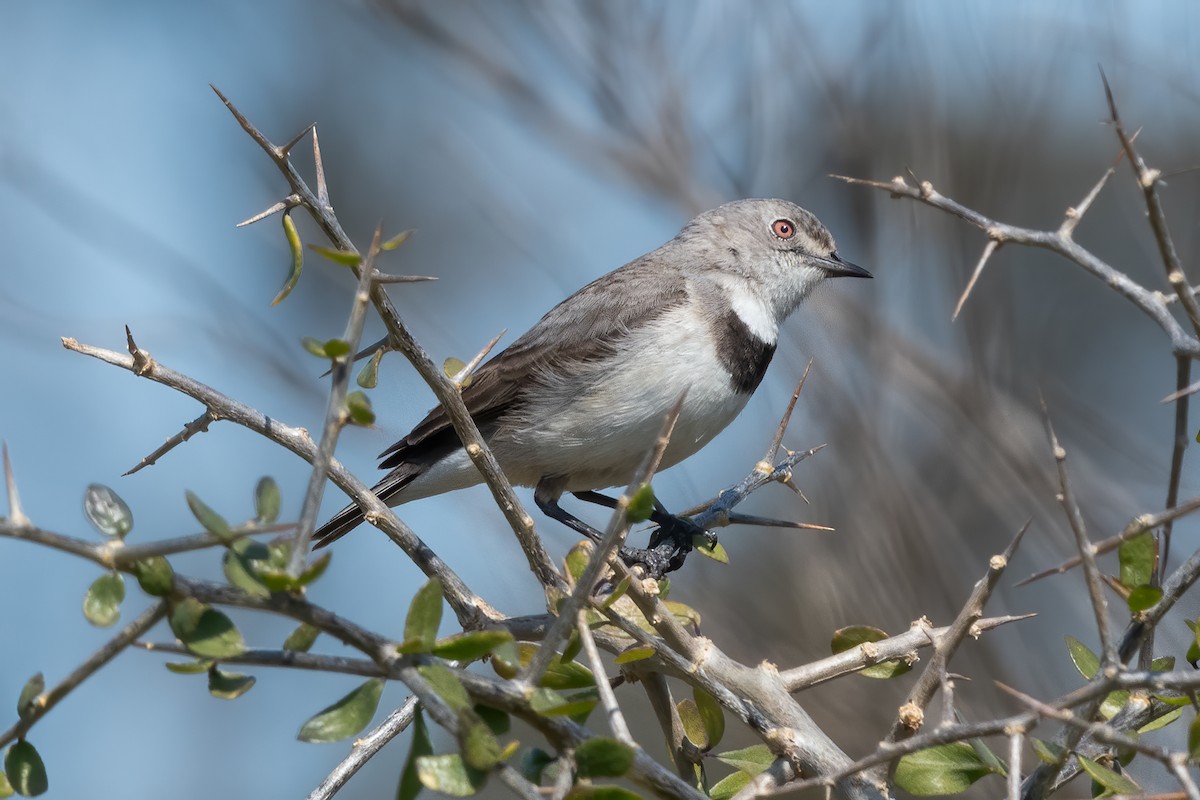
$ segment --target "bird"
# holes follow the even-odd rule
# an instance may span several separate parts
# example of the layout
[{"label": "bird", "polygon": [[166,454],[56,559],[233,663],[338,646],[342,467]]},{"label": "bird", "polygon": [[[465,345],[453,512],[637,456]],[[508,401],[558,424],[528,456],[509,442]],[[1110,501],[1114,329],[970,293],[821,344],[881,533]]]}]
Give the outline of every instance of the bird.
[{"label": "bird", "polygon": [[[610,507],[616,502],[596,490],[626,484],[657,435],[666,414],[683,398],[672,437],[660,461],[664,470],[698,452],[739,414],[762,380],[775,351],[781,326],[818,284],[831,277],[872,277],[868,271],[841,258],[827,228],[812,213],[787,200],[742,198],[697,215],[669,242],[584,286],[547,312],[531,329],[477,369],[461,398],[511,483],[534,488],[534,503],[548,516],[595,540],[599,532],[560,506],[563,494]],[[471,486],[483,481],[440,405],[378,457],[387,474],[372,489],[389,507]],[[315,547],[327,546],[359,525],[365,517],[358,505],[347,505],[314,533]],[[651,518],[686,547],[695,526],[657,504]]]}]

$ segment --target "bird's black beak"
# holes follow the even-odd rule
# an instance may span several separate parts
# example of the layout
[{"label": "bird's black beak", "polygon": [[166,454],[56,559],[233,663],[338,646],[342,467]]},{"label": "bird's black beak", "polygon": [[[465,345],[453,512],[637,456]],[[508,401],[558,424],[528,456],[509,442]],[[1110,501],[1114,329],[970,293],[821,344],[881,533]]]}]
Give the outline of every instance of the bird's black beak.
[{"label": "bird's black beak", "polygon": [[846,277],[873,278],[872,274],[864,268],[843,260],[835,251],[824,259],[818,259],[819,265],[828,272],[831,277]]}]

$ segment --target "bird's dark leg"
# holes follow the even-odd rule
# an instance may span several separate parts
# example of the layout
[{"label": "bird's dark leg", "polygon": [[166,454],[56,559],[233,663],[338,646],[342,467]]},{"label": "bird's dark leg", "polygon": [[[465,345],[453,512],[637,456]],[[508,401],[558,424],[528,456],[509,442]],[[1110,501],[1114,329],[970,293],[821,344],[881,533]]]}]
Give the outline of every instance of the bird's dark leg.
[{"label": "bird's dark leg", "polygon": [[584,535],[593,541],[599,543],[602,538],[601,532],[561,508],[558,501],[562,493],[550,481],[542,480],[535,489],[534,496],[535,503],[542,512],[549,517],[569,527],[573,530]]},{"label": "bird's dark leg", "polygon": [[[693,538],[698,535],[703,537],[711,544],[715,544],[716,536],[687,518],[671,514],[659,500],[655,499],[655,507],[650,516],[651,521],[655,522],[659,527],[652,533],[648,550],[630,549],[636,552],[656,554],[657,559],[665,560],[666,564],[665,572],[677,570],[682,566],[687,555],[693,548]],[[572,493],[577,499],[614,509],[618,503],[615,499],[601,493],[589,490]]]}]

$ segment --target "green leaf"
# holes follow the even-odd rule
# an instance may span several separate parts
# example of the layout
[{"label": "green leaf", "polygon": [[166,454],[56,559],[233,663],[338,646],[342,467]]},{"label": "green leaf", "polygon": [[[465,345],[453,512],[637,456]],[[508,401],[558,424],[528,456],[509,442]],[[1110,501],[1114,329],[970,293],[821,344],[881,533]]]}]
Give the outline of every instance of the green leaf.
[{"label": "green leaf", "polygon": [[[1189,726],[1188,737],[1188,758],[1193,761],[1200,757],[1200,715],[1196,715]],[[1175,710],[1182,713],[1182,709]]]},{"label": "green leaf", "polygon": [[40,756],[32,744],[26,740],[19,740],[7,750],[4,761],[4,770],[14,790],[19,794],[26,797],[36,796],[48,791],[48,780],[44,764]]},{"label": "green leaf", "polygon": [[1150,670],[1152,672],[1169,672],[1173,670],[1175,665],[1176,660],[1174,656],[1160,656],[1152,660]]},{"label": "green leaf", "polygon": [[432,648],[433,655],[449,660],[464,661],[473,661],[488,655],[498,646],[513,639],[512,635],[507,629],[491,629],[457,634],[437,641]]},{"label": "green leaf", "polygon": [[511,727],[511,719],[509,713],[480,704],[476,704],[473,708],[474,712],[485,722],[493,733],[498,736],[508,733]]},{"label": "green leaf", "polygon": [[[831,641],[832,654],[837,654],[869,642],[876,642],[888,638],[888,634],[879,628],[861,625],[844,627],[835,631]],[[861,676],[877,679],[887,679],[909,672],[912,666],[900,659],[894,659],[869,666],[859,671]]]},{"label": "green leaf", "polygon": [[447,357],[443,363],[442,370],[446,377],[452,380],[466,368],[466,363],[455,357]]},{"label": "green leaf", "polygon": [[577,630],[572,630],[561,654],[561,661],[564,663],[572,662],[582,650],[582,641],[579,636]]},{"label": "green leaf", "polygon": [[317,339],[312,337],[302,337],[301,341],[303,348],[311,354],[320,358],[328,358],[325,349],[324,343]]},{"label": "green leaf", "polygon": [[162,597],[166,596],[172,592],[174,575],[173,570],[169,563],[164,557],[154,556],[136,561],[132,566],[132,570],[142,590],[151,596]]},{"label": "green leaf", "polygon": [[230,585],[256,597],[269,597],[270,593],[258,576],[254,561],[265,561],[268,557],[268,551],[265,545],[248,539],[241,539],[234,542],[224,554],[222,564],[225,576]]},{"label": "green leaf", "polygon": [[590,541],[584,540],[575,544],[568,552],[564,560],[566,570],[574,583],[579,581],[587,567],[590,560],[593,548]]},{"label": "green leaf", "polygon": [[685,698],[676,704],[678,714],[680,718],[685,736],[693,744],[702,751],[707,751],[710,747],[706,730],[697,705],[693,699]]},{"label": "green leaf", "polygon": [[319,712],[304,723],[298,734],[298,739],[307,742],[332,742],[341,740],[357,734],[369,724],[377,709],[384,685],[383,679],[371,678],[334,703]]},{"label": "green leaf", "polygon": [[902,756],[897,764],[894,777],[897,786],[914,795],[927,796],[958,794],[991,771],[971,746],[963,742],[949,743]]},{"label": "green leaf", "polygon": [[165,662],[164,665],[168,671],[177,674],[197,674],[206,673],[214,666],[215,662],[209,659],[197,659],[197,660],[186,662]]},{"label": "green leaf", "polygon": [[725,729],[725,719],[723,709],[713,696],[699,687],[693,687],[693,696],[707,735],[709,743],[708,748],[716,747],[723,737]]},{"label": "green leaf", "polygon": [[221,699],[234,699],[246,693],[255,684],[256,680],[253,676],[235,673],[227,673],[220,671],[215,665],[208,671],[208,687],[210,694]]},{"label": "green leaf", "polygon": [[288,651],[299,652],[308,652],[320,634],[320,630],[315,627],[305,623],[295,629],[285,640],[283,644],[283,649]]},{"label": "green leaf", "polygon": [[285,211],[282,217],[282,223],[292,260],[289,274],[281,288],[271,303],[272,306],[276,305],[286,298],[298,283],[303,267],[303,249],[298,231],[295,224],[290,215],[290,211]]},{"label": "green leaf", "polygon": [[1125,795],[1139,795],[1143,792],[1138,785],[1126,776],[1100,764],[1077,753],[1076,757],[1080,765],[1095,782],[1111,793]]},{"label": "green leaf", "polygon": [[375,352],[367,363],[360,371],[357,376],[356,381],[359,386],[365,389],[371,389],[376,388],[378,381],[378,369],[385,351],[382,347]]},{"label": "green leaf", "polygon": [[647,483],[638,488],[631,497],[626,512],[626,519],[634,524],[649,519],[655,508],[655,496],[651,485]]},{"label": "green leaf", "polygon": [[754,778],[744,771],[737,771],[727,776],[710,788],[709,793],[711,800],[729,800],[737,794]]},{"label": "green leaf", "polygon": [[415,711],[412,728],[413,732],[410,748],[402,773],[397,793],[397,800],[413,800],[419,794],[421,787],[421,782],[418,776],[416,764],[418,758],[432,754],[432,743],[419,704]]},{"label": "green leaf", "polygon": [[536,712],[544,716],[564,716],[573,717],[586,715],[597,705],[599,698],[594,688],[588,691],[577,692],[571,695],[564,695],[552,689],[541,687],[534,690],[530,698],[530,707]]},{"label": "green leaf", "polygon": [[440,664],[426,664],[417,668],[418,673],[429,682],[434,692],[451,708],[457,711],[471,708],[472,704],[469,695],[455,671]]},{"label": "green leaf", "polygon": [[517,768],[521,775],[536,785],[540,784],[544,772],[547,766],[554,763],[555,758],[544,750],[534,747],[525,752],[519,762]]},{"label": "green leaf", "polygon": [[626,649],[616,656],[615,663],[618,665],[634,662],[648,658],[655,654],[655,648],[651,645],[635,645]]},{"label": "green leaf", "polygon": [[1042,740],[1035,737],[1030,737],[1031,747],[1040,759],[1049,764],[1055,764],[1062,751],[1062,747],[1055,743]]},{"label": "green leaf", "polygon": [[769,767],[775,761],[775,756],[765,744],[757,744],[743,749],[717,754],[718,760],[743,772],[752,777],[757,775]]},{"label": "green leaf", "polygon": [[1141,727],[1137,729],[1137,734],[1144,734],[1165,727],[1173,722],[1181,716],[1183,711],[1183,707],[1178,707],[1153,719]]},{"label": "green leaf", "polygon": [[723,564],[728,564],[729,560],[727,552],[723,546],[717,541],[712,541],[710,545],[708,537],[698,534],[693,537],[692,541],[693,549],[697,552],[706,557]]},{"label": "green leaf", "polygon": [[85,515],[91,524],[102,534],[123,539],[133,528],[133,517],[128,505],[109,487],[99,484],[90,484],[85,491],[84,502]]},{"label": "green leaf", "polygon": [[1065,639],[1070,657],[1076,668],[1084,678],[1091,680],[1099,670],[1099,660],[1098,656],[1074,637],[1067,635]]},{"label": "green leaf", "polygon": [[232,530],[226,520],[205,504],[191,491],[186,491],[185,494],[189,507],[194,515],[204,528],[223,542],[230,543],[234,538]]},{"label": "green leaf", "polygon": [[434,576],[419,589],[414,597],[407,615],[404,630],[405,639],[398,649],[400,653],[425,653],[430,652],[435,643],[438,628],[440,624],[443,608],[442,583]]},{"label": "green leaf", "polygon": [[459,715],[460,727],[460,739],[463,759],[468,767],[480,770],[489,770],[501,761],[501,752],[498,742],[488,726],[470,708]]},{"label": "green leaf", "polygon": [[332,551],[328,551],[308,564],[295,581],[298,586],[306,586],[314,582],[322,576],[326,570],[331,560]]},{"label": "green leaf", "polygon": [[369,399],[363,391],[354,391],[347,396],[346,407],[351,424],[366,427],[374,424],[376,417]]},{"label": "green leaf", "polygon": [[458,754],[420,756],[416,760],[416,771],[421,784],[430,789],[455,797],[464,797],[473,795],[486,781],[487,773],[482,771],[470,768]]},{"label": "green leaf", "polygon": [[3,772],[0,770],[0,798],[5,798],[10,797],[16,792]]},{"label": "green leaf", "polygon": [[[555,654],[539,682],[539,686],[552,689],[570,689],[595,687],[595,679],[591,671],[586,667],[574,662],[563,662],[559,656]],[[497,674],[507,679],[515,677],[521,668],[528,666],[538,649],[538,645],[523,642],[511,644],[505,643],[495,648],[491,662]]]},{"label": "green leaf", "polygon": [[581,783],[573,786],[569,792],[565,795],[564,800],[643,800],[642,796],[621,787],[609,785],[598,785]]},{"label": "green leaf", "polygon": [[1189,620],[1185,620],[1185,622],[1193,633],[1193,639],[1188,648],[1185,655],[1185,659],[1193,668],[1197,668],[1200,657],[1200,625]]},{"label": "green leaf", "polygon": [[256,519],[259,523],[266,524],[274,523],[278,519],[281,509],[281,495],[278,485],[274,479],[268,476],[264,476],[257,482],[255,490],[255,499]]},{"label": "green leaf", "polygon": [[1132,589],[1127,599],[1128,606],[1131,612],[1136,613],[1148,609],[1157,604],[1163,595],[1163,590],[1159,587],[1147,585],[1140,585]]},{"label": "green leaf", "polygon": [[337,338],[333,338],[326,341],[323,348],[326,356],[331,359],[336,358],[350,354],[352,350],[350,343],[343,339]]},{"label": "green leaf", "polygon": [[1126,690],[1115,690],[1107,695],[1101,705],[1099,710],[1101,715],[1106,719],[1112,719],[1129,702],[1130,692]]},{"label": "green leaf", "polygon": [[362,256],[355,252],[343,251],[321,246],[313,245],[309,245],[309,249],[327,259],[341,265],[351,267],[357,266],[361,262]]},{"label": "green leaf", "polygon": [[119,619],[120,605],[125,597],[124,577],[118,572],[110,572],[102,575],[95,580],[86,592],[83,604],[83,614],[91,624],[101,627],[111,626]]},{"label": "green leaf", "polygon": [[381,243],[380,248],[383,251],[390,251],[396,249],[410,238],[415,231],[411,229],[401,232],[387,241]]},{"label": "green leaf", "polygon": [[610,594],[603,600],[602,607],[607,610],[622,597],[626,594],[630,585],[630,577],[626,576],[615,586]]},{"label": "green leaf", "polygon": [[39,671],[27,681],[20,692],[17,704],[17,714],[22,719],[27,719],[35,709],[34,701],[45,689],[44,675]]},{"label": "green leaf", "polygon": [[578,775],[585,778],[604,777],[622,777],[633,764],[634,751],[627,745],[614,739],[602,737],[593,737],[583,741],[576,749],[575,754]]},{"label": "green leaf", "polygon": [[1129,589],[1149,584],[1152,577],[1157,547],[1153,534],[1148,531],[1122,543],[1118,550],[1120,569],[1119,582]]},{"label": "green leaf", "polygon": [[245,649],[243,638],[230,619],[219,611],[189,597],[176,602],[171,611],[169,622],[171,629],[188,650],[196,655],[217,659],[240,655]]}]

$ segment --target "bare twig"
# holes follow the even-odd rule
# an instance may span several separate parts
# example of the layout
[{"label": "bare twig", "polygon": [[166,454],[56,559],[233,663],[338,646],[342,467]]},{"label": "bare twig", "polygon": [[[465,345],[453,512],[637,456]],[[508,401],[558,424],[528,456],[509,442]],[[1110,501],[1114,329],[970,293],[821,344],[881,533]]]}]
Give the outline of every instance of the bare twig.
[{"label": "bare twig", "polygon": [[416,696],[411,696],[386,717],[382,723],[367,733],[356,737],[351,751],[322,781],[308,796],[306,800],[330,800],[358,770],[383,747],[408,727],[412,723],[417,704]]},{"label": "bare twig", "polygon": [[155,464],[157,460],[177,446],[187,441],[198,433],[207,432],[209,425],[217,419],[207,408],[204,413],[191,422],[185,424],[182,430],[169,438],[158,448],[140,460],[138,464],[124,473],[122,477],[131,475],[148,466]]},{"label": "bare twig", "polygon": [[[1173,509],[1177,504],[1183,464],[1184,452],[1189,442],[1188,427],[1188,417],[1190,398],[1185,397],[1176,402],[1175,415],[1175,424],[1169,481],[1166,502],[1166,509]],[[1165,577],[1170,553],[1171,537],[1174,518],[1169,518],[1164,522],[1162,530],[1162,546],[1156,575],[1158,584]],[[1177,392],[1183,391],[1190,381],[1192,359],[1180,356],[1177,359]]]},{"label": "bare twig", "polygon": [[631,746],[637,746],[619,706],[611,685],[605,676],[606,672],[590,628],[584,611],[580,610],[577,615],[576,630],[580,638],[583,650],[588,660],[589,666],[596,677],[596,684],[600,694],[601,701],[606,713],[610,729],[617,739]]},{"label": "bare twig", "polygon": [[968,282],[956,304],[952,317],[952,322],[957,319],[967,299],[977,282],[987,262],[1000,246],[1001,241],[997,239],[989,239],[977,264]]}]

